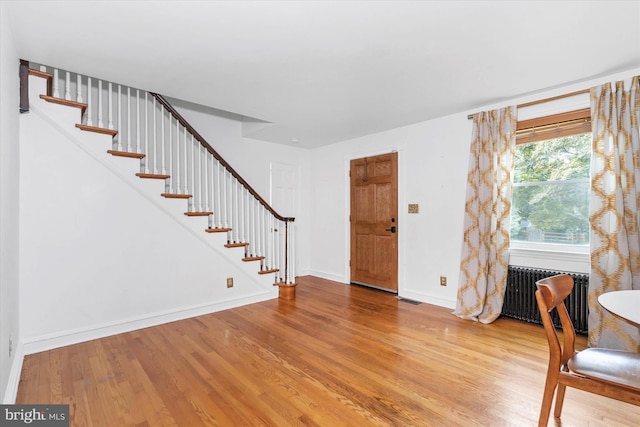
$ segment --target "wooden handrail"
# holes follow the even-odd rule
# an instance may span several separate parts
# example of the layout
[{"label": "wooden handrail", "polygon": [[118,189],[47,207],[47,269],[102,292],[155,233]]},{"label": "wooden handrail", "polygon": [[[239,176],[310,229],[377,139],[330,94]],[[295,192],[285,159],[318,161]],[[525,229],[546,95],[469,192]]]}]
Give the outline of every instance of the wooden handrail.
[{"label": "wooden handrail", "polygon": [[161,103],[182,126],[186,128],[189,133],[196,138],[201,145],[230,172],[232,176],[246,188],[252,196],[256,198],[265,208],[279,220],[286,222],[292,222],[296,219],[292,217],[284,217],[276,212],[238,173],[234,170],[190,124],[186,121],[162,95],[155,93],[149,92],[157,101]]}]

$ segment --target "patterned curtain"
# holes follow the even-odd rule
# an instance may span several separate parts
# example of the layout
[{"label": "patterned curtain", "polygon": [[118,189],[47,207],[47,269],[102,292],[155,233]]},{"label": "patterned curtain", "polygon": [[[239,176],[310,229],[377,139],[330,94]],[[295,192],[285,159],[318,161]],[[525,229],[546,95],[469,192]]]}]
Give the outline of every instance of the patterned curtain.
[{"label": "patterned curtain", "polygon": [[494,321],[501,313],[508,270],[512,172],[514,166],[515,134],[517,122],[517,111],[515,106],[503,109],[479,113],[474,116],[466,195],[463,244],[460,276],[456,308],[454,314],[461,318],[490,323]]},{"label": "patterned curtain", "polygon": [[633,77],[629,90],[625,90],[624,81],[616,82],[614,89],[610,83],[591,89],[591,106],[593,145],[591,168],[590,235],[591,257],[591,268],[589,292],[589,345],[593,347],[619,348],[640,352],[640,336],[639,329],[611,315],[598,304],[597,299],[601,293],[617,290],[640,289],[640,244],[638,208],[640,204],[640,145],[639,132],[640,110],[640,81],[638,77]]}]

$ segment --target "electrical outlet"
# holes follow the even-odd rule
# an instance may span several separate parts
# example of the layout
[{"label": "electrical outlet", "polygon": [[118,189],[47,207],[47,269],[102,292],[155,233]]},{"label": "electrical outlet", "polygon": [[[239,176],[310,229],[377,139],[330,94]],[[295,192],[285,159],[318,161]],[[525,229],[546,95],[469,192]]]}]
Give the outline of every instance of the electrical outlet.
[{"label": "electrical outlet", "polygon": [[447,280],[446,276],[440,276],[440,285],[443,286],[447,286]]},{"label": "electrical outlet", "polygon": [[8,347],[9,357],[13,356],[12,355],[12,349],[13,351],[12,344],[13,344],[12,339],[12,335],[10,335],[9,338]]},{"label": "electrical outlet", "polygon": [[228,277],[226,280],[226,284],[227,288],[232,288],[233,286],[233,277]]}]

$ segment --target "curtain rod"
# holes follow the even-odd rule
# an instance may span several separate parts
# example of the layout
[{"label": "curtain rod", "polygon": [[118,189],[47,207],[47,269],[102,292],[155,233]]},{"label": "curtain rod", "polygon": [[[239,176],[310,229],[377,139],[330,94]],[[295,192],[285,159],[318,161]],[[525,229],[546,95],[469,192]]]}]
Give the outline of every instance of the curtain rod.
[{"label": "curtain rod", "polygon": [[[569,93],[539,100],[529,102],[516,105],[517,108],[522,108],[527,107],[560,99],[578,95],[591,92],[589,88],[584,90],[582,90]],[[474,114],[469,114],[466,119],[473,119]]]}]

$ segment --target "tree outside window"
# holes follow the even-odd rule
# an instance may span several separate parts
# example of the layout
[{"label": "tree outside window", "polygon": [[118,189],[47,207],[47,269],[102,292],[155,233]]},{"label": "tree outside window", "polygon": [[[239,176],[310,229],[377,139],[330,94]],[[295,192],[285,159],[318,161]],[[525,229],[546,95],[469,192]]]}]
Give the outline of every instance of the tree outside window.
[{"label": "tree outside window", "polygon": [[526,144],[520,144],[516,146],[511,215],[511,240],[515,241],[537,243],[551,243],[569,245],[589,245],[589,178],[591,147],[591,133],[578,134]]}]

